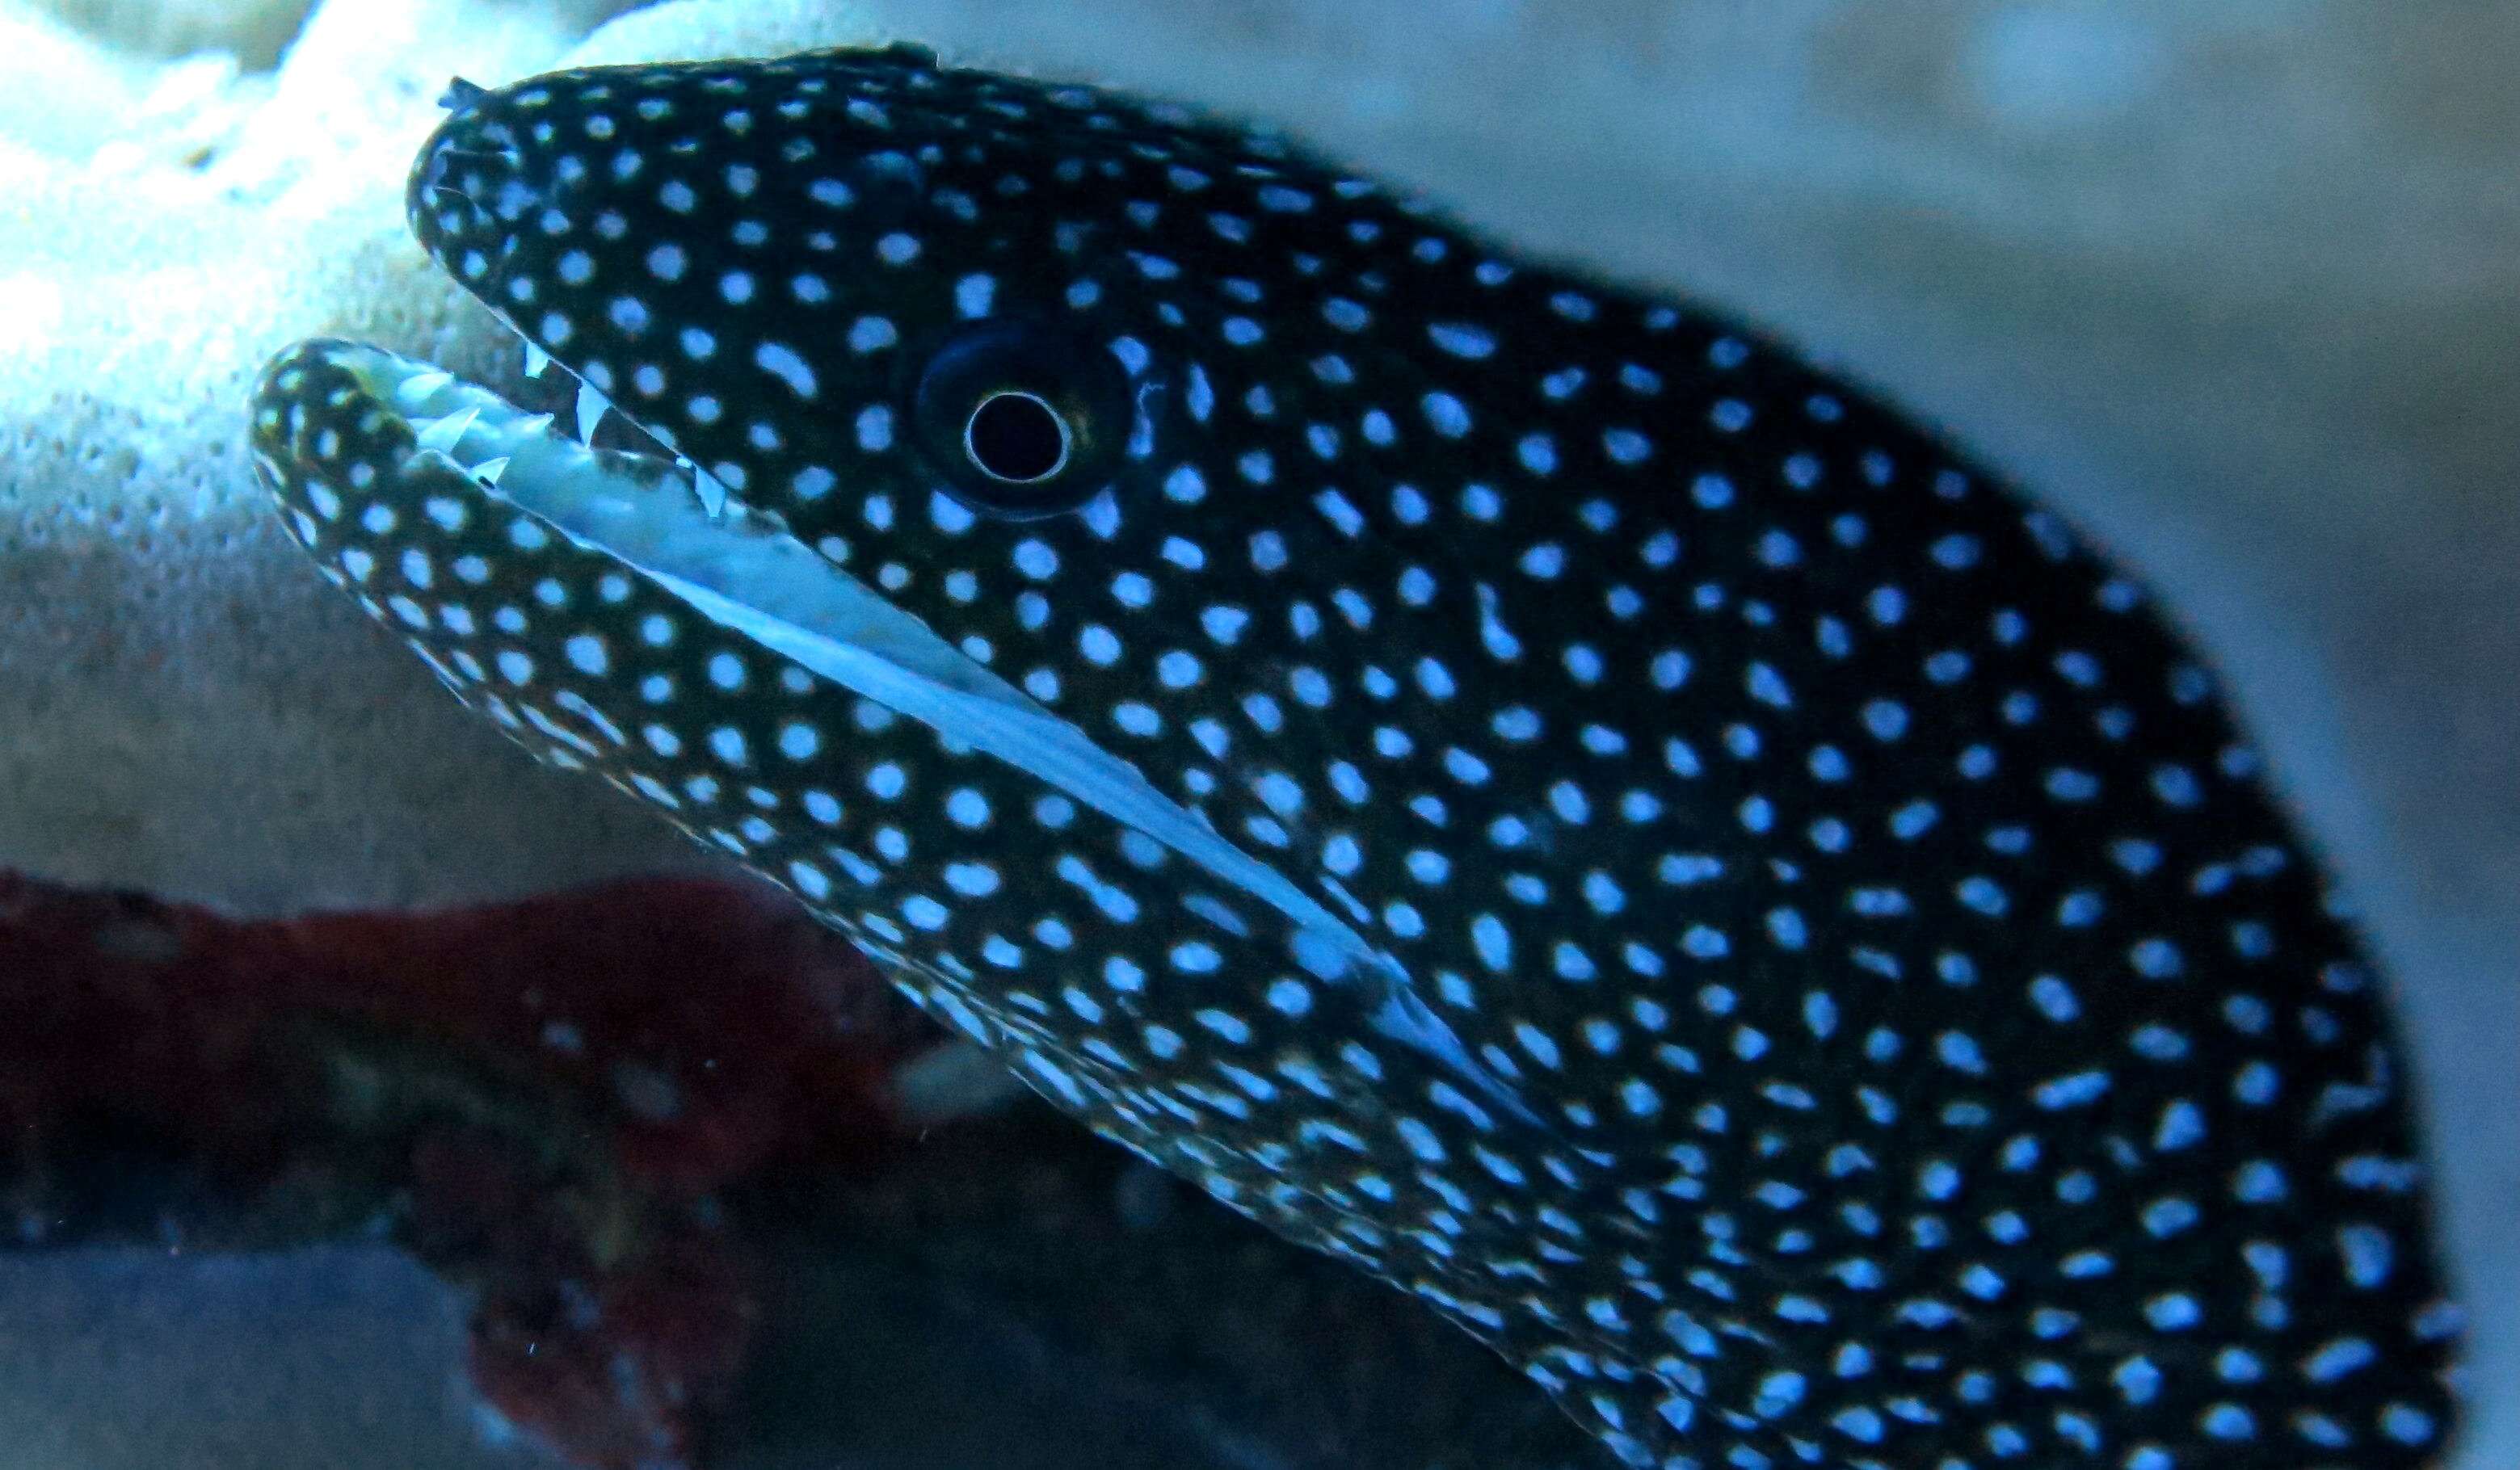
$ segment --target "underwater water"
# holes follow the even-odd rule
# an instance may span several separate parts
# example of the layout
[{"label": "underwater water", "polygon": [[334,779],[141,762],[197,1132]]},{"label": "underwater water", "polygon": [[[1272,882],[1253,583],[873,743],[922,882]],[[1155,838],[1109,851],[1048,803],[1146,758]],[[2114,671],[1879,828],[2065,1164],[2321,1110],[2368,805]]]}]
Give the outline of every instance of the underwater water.
[{"label": "underwater water", "polygon": [[[494,89],[566,64],[738,55],[902,37],[988,68],[1102,83],[1286,125],[1345,163],[1415,188],[1519,252],[1758,323],[1965,446],[2148,581],[2169,623],[2202,644],[2287,816],[2361,915],[2405,1047],[2367,1076],[2406,1092],[2429,1169],[2430,1255],[2465,1312],[2472,1354],[2459,1470],[2520,1461],[2520,483],[2508,414],[2520,385],[2520,172],[2509,150],[2520,25],[2471,7],[2319,4],[1796,3],[1746,16],[1644,4],[1132,5],[498,3],[0,4],[0,1117],[15,1247],[0,1254],[0,1438],[17,1465],[1612,1465],[1616,1447],[1426,1306],[1265,1229],[1066,1119],[909,1002],[806,911],[582,777],[530,765],[318,577],[367,547],[316,522],[345,462],[256,428],[247,403],[263,364],[301,337],[369,341],[560,415],[669,396],[586,372],[600,328],[501,307],[558,365],[529,380],[513,338],[465,289],[461,230],[404,221],[404,184],[454,74]],[[1043,685],[979,689],[968,667],[874,618],[792,658],[1131,826],[1316,947],[1409,923],[1329,884],[1273,888],[1263,827],[1200,807],[1224,838],[1031,721]],[[1426,961],[1372,1022],[1324,1003],[1290,1035],[1363,1036],[1502,1113],[1550,1097],[1544,1036],[1508,1073]],[[472,512],[534,502],[536,432],[423,385],[382,402],[502,495]],[[1369,384],[1512,354],[1532,324],[1406,318],[1412,350],[1370,364]],[[1409,873],[1474,867],[1494,836],[1431,838],[1332,773],[1309,800],[1360,806],[1349,850],[1414,847]],[[681,426],[718,495],[822,429],[760,410],[749,448],[701,453],[717,409]],[[810,399],[873,347],[835,340],[752,353],[762,388]],[[2214,1365],[2234,1403],[2333,1368],[2355,1406],[2354,1354],[2306,1337],[2274,1367]],[[1448,416],[1494,413],[1469,379],[1409,423],[1410,484],[1454,478]],[[1582,854],[1608,840],[1552,784],[1548,870],[1608,919]],[[1532,637],[1556,615],[1546,548],[1516,546],[1500,629]],[[2351,1465],[2424,1463],[2413,1403],[2373,1401]],[[1822,549],[1829,532],[1715,554],[1697,602]],[[1686,996],[1708,1019],[1790,985],[1790,1021],[1824,1034],[1791,966]],[[1532,717],[1612,731],[1666,664]],[[904,729],[861,716],[754,742],[892,751]],[[1159,676],[1111,720],[1190,727],[1199,681]],[[767,557],[731,587],[756,642],[812,620],[766,593]],[[1324,476],[1378,434],[1363,420],[1328,448],[1288,436],[1273,473]],[[2189,1419],[2220,1459],[2272,1450],[2205,1395]],[[729,823],[728,845],[809,903],[828,885]],[[1148,566],[1227,558],[1211,502]],[[1757,756],[1756,729],[1701,716],[1708,764]],[[977,481],[941,512],[902,496],[907,526],[1004,510]],[[1598,436],[1611,467],[1674,452],[1620,423]],[[1869,1453],[1861,1417],[1814,1430],[1833,1465]],[[869,468],[920,428],[842,424]],[[957,866],[938,876],[975,904],[1021,876]],[[1329,646],[1360,658],[1403,614],[1390,602]],[[1396,537],[1353,571],[1409,594]],[[1567,605],[1614,583],[1574,542]],[[2420,1378],[2428,1326],[2368,1368]],[[534,648],[590,676],[634,641],[612,646]],[[848,487],[849,537],[903,538]],[[2321,1028],[2307,1021],[2273,1064],[2315,1066]],[[267,378],[257,402],[322,411],[313,393]],[[1940,1024],[1921,996],[1881,1012],[1885,1026]],[[1789,1415],[1802,1377],[1742,1386]],[[1602,544],[1651,557],[1633,508]],[[1765,1047],[1698,1017],[1692,1046]],[[1657,889],[1680,934],[1705,899]],[[1302,824],[1262,783],[1251,820]],[[1235,639],[1182,632],[1221,671]],[[1104,697],[1086,646],[1064,682]],[[1739,1099],[1682,1087],[1653,1111]],[[615,418],[597,444],[655,451]],[[1700,514],[1735,502],[1684,475]],[[1921,1059],[1886,1074],[1933,1098]],[[1395,731],[1435,747],[1441,712]],[[549,305],[582,269],[554,256]]]}]

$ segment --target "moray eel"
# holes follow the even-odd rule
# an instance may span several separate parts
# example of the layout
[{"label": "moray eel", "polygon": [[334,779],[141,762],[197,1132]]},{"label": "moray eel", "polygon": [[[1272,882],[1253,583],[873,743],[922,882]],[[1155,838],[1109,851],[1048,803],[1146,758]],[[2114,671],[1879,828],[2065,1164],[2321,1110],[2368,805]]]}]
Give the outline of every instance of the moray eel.
[{"label": "moray eel", "polygon": [[[2457,1318],[2436,1276],[2418,1148],[2379,981],[2203,668],[2129,576],[1911,419],[1719,316],[1523,258],[1275,135],[1107,92],[957,69],[896,47],[775,60],[568,70],[492,92],[459,83],[409,179],[408,218],[428,253],[575,387],[578,433],[422,363],[339,340],[302,342],[269,365],[249,408],[257,468],[318,569],[538,758],[598,777],[783,885],[1056,1104],[1283,1233],[1416,1292],[1541,1383],[1626,1465],[2406,1467],[2436,1460],[2452,1427]],[[608,409],[637,427],[638,451],[589,447]]]}]

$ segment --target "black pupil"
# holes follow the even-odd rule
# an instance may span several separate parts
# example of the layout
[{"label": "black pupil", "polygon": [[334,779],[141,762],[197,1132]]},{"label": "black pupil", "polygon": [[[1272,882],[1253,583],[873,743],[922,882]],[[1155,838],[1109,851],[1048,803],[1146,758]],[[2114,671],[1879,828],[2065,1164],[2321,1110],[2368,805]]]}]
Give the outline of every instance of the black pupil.
[{"label": "black pupil", "polygon": [[1058,468],[1065,456],[1064,429],[1054,410],[1038,398],[1023,393],[1002,392],[982,401],[973,412],[966,431],[967,447],[975,466],[1000,480],[1027,482],[1044,478]]}]

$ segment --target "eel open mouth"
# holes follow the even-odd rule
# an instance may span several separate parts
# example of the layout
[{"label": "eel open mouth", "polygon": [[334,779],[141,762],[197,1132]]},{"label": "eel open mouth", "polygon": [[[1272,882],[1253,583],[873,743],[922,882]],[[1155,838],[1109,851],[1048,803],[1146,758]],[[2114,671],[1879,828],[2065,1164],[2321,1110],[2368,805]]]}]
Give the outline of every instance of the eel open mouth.
[{"label": "eel open mouth", "polygon": [[[1372,962],[1375,953],[1353,929],[1269,866],[1249,857],[1152,786],[1141,773],[789,533],[782,519],[733,497],[685,461],[599,448],[558,432],[553,415],[531,414],[433,365],[364,344],[315,339],[292,348],[272,363],[255,394],[255,462],[297,538],[343,589],[374,604],[375,556],[327,533],[351,512],[336,486],[401,485],[395,497],[441,523],[511,511],[511,540],[541,527],[657,585],[706,619],[842,687],[1012,764],[1133,829],[1144,832],[1295,922],[1306,966],[1330,979]],[[379,616],[424,628],[429,615],[405,592],[378,603]],[[483,682],[414,643],[455,687]],[[361,528],[382,535],[378,512],[393,513],[381,500],[360,512]]]},{"label": "eel open mouth", "polygon": [[[1283,875],[1153,786],[1142,773],[793,535],[778,514],[755,508],[681,457],[593,447],[593,426],[610,404],[591,386],[578,391],[579,436],[434,365],[363,343],[316,338],[288,348],[268,365],[251,397],[252,458],[288,527],[329,580],[404,637],[448,687],[556,764],[582,766],[632,742],[620,724],[584,696],[561,690],[552,709],[495,692],[503,673],[459,650],[445,655],[422,636],[471,616],[458,604],[421,601],[442,579],[484,586],[496,579],[494,556],[561,544],[617,568],[594,580],[634,575],[755,646],[1014,767],[1171,851],[1286,920],[1293,958],[1318,980],[1363,987],[1373,1029],[1426,1054],[1513,1118],[1539,1123],[1514,1090],[1478,1061],[1424,1001],[1398,960]],[[371,547],[396,533],[403,507],[416,507],[440,534],[461,539],[498,527],[479,549],[444,557],[407,546],[392,568]],[[663,788],[642,781],[632,792],[674,807]],[[527,339],[529,375],[553,360]],[[579,672],[601,675],[590,652]]]}]

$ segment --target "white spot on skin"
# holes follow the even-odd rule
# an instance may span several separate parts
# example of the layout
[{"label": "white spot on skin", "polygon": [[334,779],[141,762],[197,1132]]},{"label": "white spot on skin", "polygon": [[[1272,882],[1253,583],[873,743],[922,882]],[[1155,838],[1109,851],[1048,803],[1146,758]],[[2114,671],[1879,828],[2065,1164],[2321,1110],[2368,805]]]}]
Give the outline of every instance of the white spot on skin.
[{"label": "white spot on skin", "polygon": [[1453,394],[1441,391],[1430,391],[1421,398],[1421,406],[1431,428],[1441,437],[1458,438],[1467,433],[1470,426],[1470,419],[1466,407]]},{"label": "white spot on skin", "polygon": [[852,350],[861,353],[870,352],[893,345],[898,339],[897,330],[889,319],[877,316],[859,317],[852,325],[847,339]]},{"label": "white spot on skin", "polygon": [[755,348],[754,358],[756,365],[784,381],[801,399],[811,400],[817,396],[817,381],[812,369],[794,349],[776,341],[764,341]]},{"label": "white spot on skin", "polygon": [[1493,334],[1483,327],[1468,323],[1450,322],[1430,324],[1427,330],[1429,337],[1439,349],[1451,355],[1473,361],[1484,359],[1494,354],[1497,345]]}]

